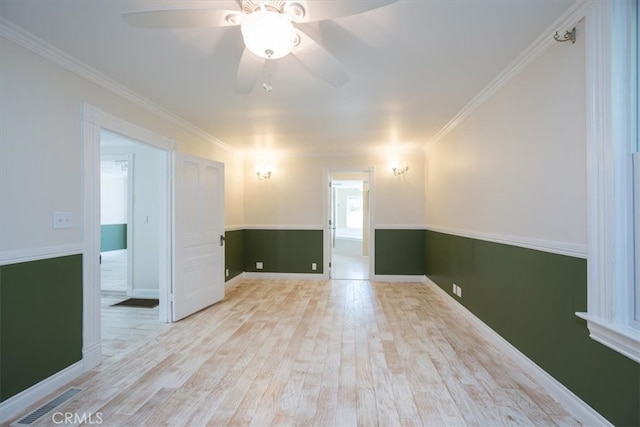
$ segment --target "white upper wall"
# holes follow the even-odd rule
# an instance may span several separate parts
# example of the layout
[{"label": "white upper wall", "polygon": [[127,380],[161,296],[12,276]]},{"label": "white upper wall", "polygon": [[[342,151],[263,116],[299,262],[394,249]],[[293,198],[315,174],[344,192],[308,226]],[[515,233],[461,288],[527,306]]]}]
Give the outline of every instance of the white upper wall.
[{"label": "white upper wall", "polygon": [[556,43],[483,105],[469,116],[427,151],[425,169],[425,222],[429,228],[462,232],[461,234],[502,236],[561,243],[582,247],[586,245],[586,172],[585,61],[584,26],[582,22],[577,28],[577,43]]},{"label": "white upper wall", "polygon": [[[82,105],[86,102],[104,111],[176,142],[178,150],[225,163],[226,181],[225,215],[227,224],[243,224],[243,164],[241,156],[208,141],[164,118],[7,40],[0,37],[0,111],[0,230],[0,251],[8,251],[64,245],[76,245],[82,242]],[[52,215],[53,211],[71,211],[74,219],[74,227],[69,230],[52,230]]]},{"label": "white upper wall", "polygon": [[[294,156],[260,153],[256,156],[248,155],[245,162],[245,220],[247,226],[302,226],[312,228],[323,228],[327,221],[328,202],[325,196],[328,183],[325,179],[327,171],[360,171],[375,167],[372,199],[374,226],[414,226],[423,224],[424,212],[424,156],[419,148],[407,151],[390,147],[386,151],[371,152],[350,156],[343,155],[331,156]],[[391,160],[396,157],[400,161],[407,161],[410,169],[404,176],[394,176],[391,167]],[[256,167],[262,164],[270,164],[273,172],[270,180],[259,180],[256,175]]]}]

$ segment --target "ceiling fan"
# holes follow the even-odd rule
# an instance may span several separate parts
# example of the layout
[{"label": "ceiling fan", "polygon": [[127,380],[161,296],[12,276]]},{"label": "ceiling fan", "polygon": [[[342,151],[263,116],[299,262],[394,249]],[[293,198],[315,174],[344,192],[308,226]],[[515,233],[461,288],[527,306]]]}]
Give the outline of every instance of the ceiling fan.
[{"label": "ceiling fan", "polygon": [[[214,2],[212,8],[204,9],[174,9],[135,11],[122,13],[123,19],[130,25],[137,28],[174,28],[235,26],[240,28],[245,45],[238,67],[236,79],[236,92],[241,93],[250,93],[255,85],[260,71],[269,61],[292,55],[314,75],[335,87],[340,87],[349,81],[349,76],[339,62],[316,40],[296,25],[353,15],[382,7],[396,2],[398,0],[300,0],[296,1],[284,0],[239,0],[235,1]],[[214,6],[236,6],[240,5],[240,10],[220,8]],[[270,92],[270,85],[267,80],[263,86]]]}]

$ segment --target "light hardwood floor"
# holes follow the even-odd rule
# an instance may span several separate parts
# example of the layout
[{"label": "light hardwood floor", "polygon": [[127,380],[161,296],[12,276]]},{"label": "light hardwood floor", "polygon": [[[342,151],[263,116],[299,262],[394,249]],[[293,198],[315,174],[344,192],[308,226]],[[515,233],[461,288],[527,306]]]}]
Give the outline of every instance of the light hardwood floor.
[{"label": "light hardwood floor", "polygon": [[112,306],[128,298],[125,292],[107,291],[101,291],[101,325],[103,361],[107,361],[111,357],[130,350],[142,344],[150,337],[159,332],[167,329],[168,325],[159,322],[159,308],[144,308],[124,306]]},{"label": "light hardwood floor", "polygon": [[[110,360],[71,384],[86,389],[56,411],[99,414],[103,425],[114,426],[210,425],[391,426],[403,425],[452,426],[490,426],[513,425],[533,426],[578,425],[578,421],[558,404],[526,373],[482,338],[468,321],[458,315],[449,300],[423,283],[374,283],[367,281],[260,280],[247,278],[228,291],[225,300],[157,333],[136,350],[114,355]],[[50,415],[35,425],[54,425]]]}]

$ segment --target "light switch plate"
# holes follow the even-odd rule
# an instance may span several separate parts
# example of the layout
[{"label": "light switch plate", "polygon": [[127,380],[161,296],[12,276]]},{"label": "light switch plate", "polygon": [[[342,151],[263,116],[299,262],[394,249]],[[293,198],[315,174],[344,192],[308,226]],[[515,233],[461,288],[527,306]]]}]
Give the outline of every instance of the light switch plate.
[{"label": "light switch plate", "polygon": [[52,221],[52,225],[53,229],[69,229],[73,227],[73,217],[72,212],[53,212]]}]

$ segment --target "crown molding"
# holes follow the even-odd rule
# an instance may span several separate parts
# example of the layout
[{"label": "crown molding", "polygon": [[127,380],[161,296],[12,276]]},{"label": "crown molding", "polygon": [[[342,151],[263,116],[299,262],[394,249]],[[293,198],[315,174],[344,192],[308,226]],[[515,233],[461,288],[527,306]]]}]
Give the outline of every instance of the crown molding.
[{"label": "crown molding", "polygon": [[445,136],[477,110],[551,47],[555,42],[552,36],[556,31],[574,27],[579,21],[585,17],[587,11],[592,5],[595,0],[578,0],[566,11],[495,78],[486,86],[467,104],[439,131],[422,147],[426,153],[438,144]]},{"label": "crown molding", "polygon": [[239,151],[185,120],[145,98],[72,56],[11,22],[5,18],[0,17],[0,36],[61,67],[137,105],[161,118],[206,141],[223,149],[234,153]]}]

